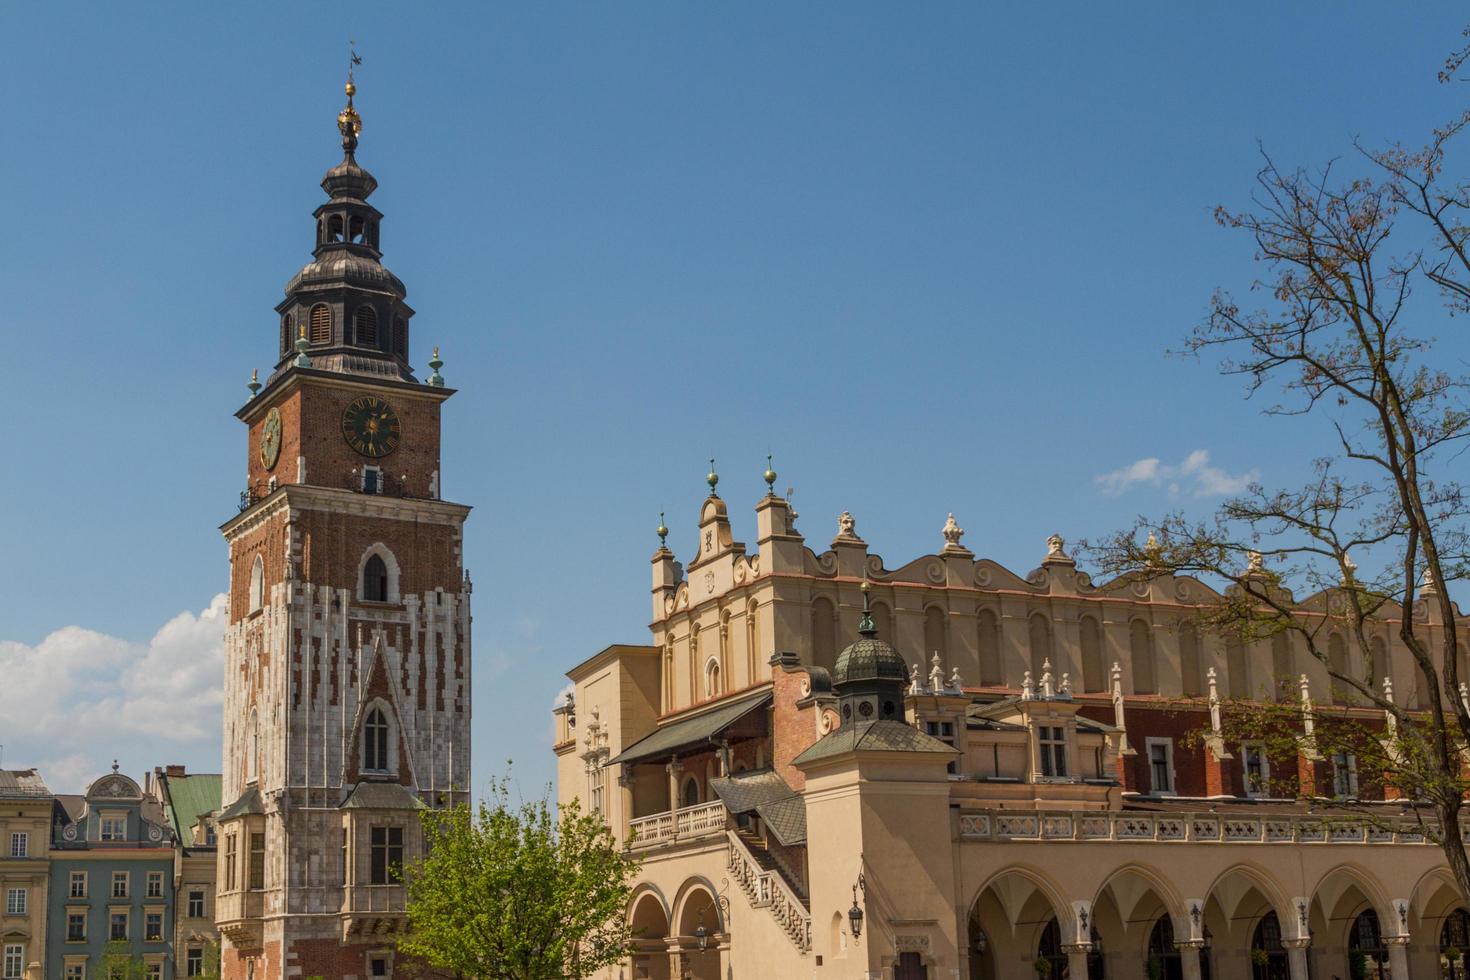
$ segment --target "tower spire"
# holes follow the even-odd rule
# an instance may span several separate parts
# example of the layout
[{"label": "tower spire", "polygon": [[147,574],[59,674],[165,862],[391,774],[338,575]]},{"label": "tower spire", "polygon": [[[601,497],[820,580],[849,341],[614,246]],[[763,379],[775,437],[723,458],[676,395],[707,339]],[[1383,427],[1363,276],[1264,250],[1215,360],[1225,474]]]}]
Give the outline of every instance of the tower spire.
[{"label": "tower spire", "polygon": [[345,88],[347,103],[338,116],[338,125],[342,138],[342,145],[346,160],[353,160],[362,124],[361,118],[354,105],[354,98],[356,90],[355,81],[355,67],[363,63],[355,48],[355,41],[351,41],[349,68]]}]

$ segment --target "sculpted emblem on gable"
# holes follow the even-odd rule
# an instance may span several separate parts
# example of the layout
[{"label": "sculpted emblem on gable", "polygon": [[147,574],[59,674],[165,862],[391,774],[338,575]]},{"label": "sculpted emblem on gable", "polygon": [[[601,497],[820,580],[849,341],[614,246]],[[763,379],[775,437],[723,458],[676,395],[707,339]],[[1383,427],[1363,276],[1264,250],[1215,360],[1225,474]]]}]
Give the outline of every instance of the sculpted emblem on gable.
[{"label": "sculpted emblem on gable", "polygon": [[134,795],[132,788],[126,780],[115,777],[104,782],[99,789],[92,795],[119,798],[127,798]]}]

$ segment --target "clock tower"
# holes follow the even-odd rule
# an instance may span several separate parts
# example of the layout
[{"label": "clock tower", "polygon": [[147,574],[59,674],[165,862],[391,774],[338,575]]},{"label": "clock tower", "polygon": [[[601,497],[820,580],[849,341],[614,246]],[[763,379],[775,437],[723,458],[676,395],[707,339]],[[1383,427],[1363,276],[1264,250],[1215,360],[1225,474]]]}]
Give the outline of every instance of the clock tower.
[{"label": "clock tower", "polygon": [[380,262],[380,212],[368,202],[378,183],[355,159],[361,125],[351,75],[338,121],[344,157],[321,181],[328,199],[315,210],[313,258],[287,284],[279,315],[278,362],[263,386],[252,377],[250,400],[235,414],[248,428],[247,482],[238,515],[222,526],[230,560],[229,613],[225,650],[223,791],[215,915],[222,938],[222,975],[229,980],[275,980],[292,977],[369,978],[393,975],[393,934],[404,926],[405,899],[394,870],[420,853],[419,811],[468,801],[471,650],[470,583],[463,567],[463,525],[471,508],[442,499],[440,410],[454,390],[445,387],[436,350],[427,380],[419,382],[409,364],[411,321],[404,284]]}]

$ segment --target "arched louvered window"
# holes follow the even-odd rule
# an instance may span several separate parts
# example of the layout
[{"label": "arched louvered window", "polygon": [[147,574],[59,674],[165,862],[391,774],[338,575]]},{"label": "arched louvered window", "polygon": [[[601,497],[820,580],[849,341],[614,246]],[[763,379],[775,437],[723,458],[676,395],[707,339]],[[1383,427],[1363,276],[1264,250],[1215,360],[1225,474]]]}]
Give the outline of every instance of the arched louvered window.
[{"label": "arched louvered window", "polygon": [[1198,697],[1204,694],[1203,674],[1198,633],[1193,623],[1185,622],[1180,625],[1178,639],[1180,652],[1182,693],[1187,697]]},{"label": "arched louvered window", "polygon": [[393,346],[393,353],[407,357],[407,324],[405,318],[401,316],[397,316],[394,321],[392,342]]},{"label": "arched louvered window", "polygon": [[1005,681],[1000,645],[999,623],[995,613],[990,608],[982,608],[977,615],[977,641],[979,660],[979,683],[984,686],[1002,685]]},{"label": "arched louvered window", "polygon": [[1130,625],[1130,657],[1133,675],[1133,689],[1136,694],[1158,694],[1152,632],[1148,623],[1141,619],[1134,619]]},{"label": "arched louvered window", "polygon": [[287,314],[282,317],[280,347],[281,355],[286,356],[293,348],[295,337],[295,323],[294,318],[291,314]]},{"label": "arched louvered window", "polygon": [[328,344],[331,340],[332,316],[330,308],[325,304],[317,304],[311,308],[309,316],[309,339],[311,344],[316,345]]},{"label": "arched louvered window", "polygon": [[364,305],[357,308],[354,317],[354,340],[357,345],[374,347],[378,346],[378,322],[376,310],[372,306]]},{"label": "arched louvered window", "polygon": [[1086,615],[1080,622],[1080,638],[1082,677],[1082,691],[1087,692],[1099,692],[1108,690],[1108,677],[1102,651],[1100,626],[1095,618]]},{"label": "arched louvered window", "polygon": [[383,772],[391,771],[389,752],[389,724],[385,715],[381,708],[374,706],[369,712],[364,722],[363,735],[363,769],[368,771]]},{"label": "arched louvered window", "polygon": [[344,233],[343,219],[341,215],[333,215],[328,219],[327,232],[327,237],[328,241],[334,243],[343,241]]},{"label": "arched louvered window", "polygon": [[364,219],[360,216],[354,216],[350,219],[349,226],[350,232],[349,239],[352,243],[356,243],[360,244],[364,242],[364,232],[365,226]]}]

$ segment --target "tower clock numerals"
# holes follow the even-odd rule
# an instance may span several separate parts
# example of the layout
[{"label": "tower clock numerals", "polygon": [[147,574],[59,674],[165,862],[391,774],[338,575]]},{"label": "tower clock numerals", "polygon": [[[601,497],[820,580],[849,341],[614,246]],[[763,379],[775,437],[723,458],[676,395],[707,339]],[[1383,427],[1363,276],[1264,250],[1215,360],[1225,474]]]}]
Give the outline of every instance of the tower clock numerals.
[{"label": "tower clock numerals", "polygon": [[400,436],[400,423],[396,412],[388,402],[375,396],[363,396],[350,403],[344,411],[342,422],[343,435],[350,447],[357,453],[372,458],[378,458],[390,454],[397,448]]},{"label": "tower clock numerals", "polygon": [[268,414],[262,426],[259,452],[262,465],[268,470],[273,469],[279,458],[281,447],[281,440],[282,428],[281,416],[278,408],[272,408]]}]

